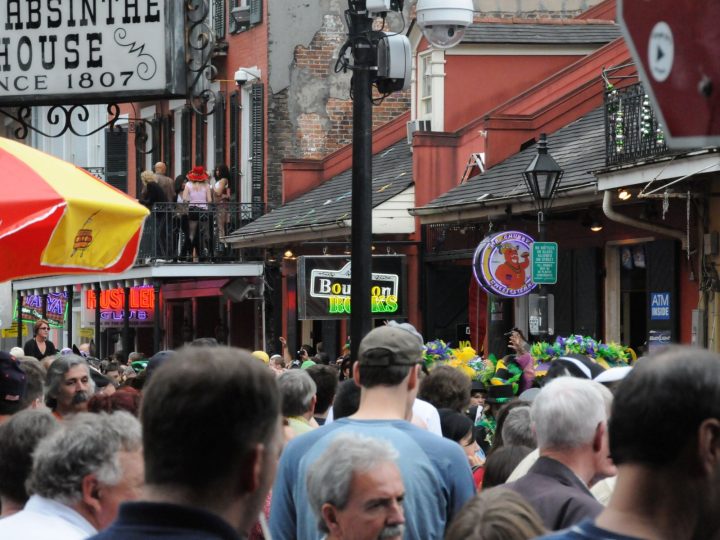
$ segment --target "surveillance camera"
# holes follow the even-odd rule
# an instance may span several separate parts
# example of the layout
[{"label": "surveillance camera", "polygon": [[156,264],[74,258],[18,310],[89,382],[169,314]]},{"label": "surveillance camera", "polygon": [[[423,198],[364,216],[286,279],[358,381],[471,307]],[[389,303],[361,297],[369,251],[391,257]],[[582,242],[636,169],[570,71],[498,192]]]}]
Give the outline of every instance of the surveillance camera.
[{"label": "surveillance camera", "polygon": [[261,75],[260,70],[256,67],[249,68],[240,68],[235,72],[234,79],[236,83],[241,86],[250,81],[257,79],[259,79]]},{"label": "surveillance camera", "polygon": [[452,47],[461,41],[466,29],[473,22],[473,0],[418,0],[416,8],[417,21],[424,35],[431,45],[437,48],[444,49]]}]

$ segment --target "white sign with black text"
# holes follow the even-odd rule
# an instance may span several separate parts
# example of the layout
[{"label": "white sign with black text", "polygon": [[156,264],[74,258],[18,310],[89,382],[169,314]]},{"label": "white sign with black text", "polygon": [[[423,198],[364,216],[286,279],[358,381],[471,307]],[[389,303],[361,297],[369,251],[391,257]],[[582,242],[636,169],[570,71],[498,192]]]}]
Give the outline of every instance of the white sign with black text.
[{"label": "white sign with black text", "polygon": [[4,0],[0,5],[0,104],[39,102],[60,102],[64,98],[86,96],[171,95],[184,89],[176,85],[173,74],[177,67],[173,65],[184,42],[184,27],[182,3],[163,0]]}]

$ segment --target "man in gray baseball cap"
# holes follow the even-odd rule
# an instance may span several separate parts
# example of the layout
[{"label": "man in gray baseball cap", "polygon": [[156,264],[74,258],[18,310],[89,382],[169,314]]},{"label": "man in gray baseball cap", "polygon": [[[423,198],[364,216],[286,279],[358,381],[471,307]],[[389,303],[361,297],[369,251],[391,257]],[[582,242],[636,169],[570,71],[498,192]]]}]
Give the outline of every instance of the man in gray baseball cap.
[{"label": "man in gray baseball cap", "polygon": [[270,525],[273,537],[280,540],[293,538],[320,539],[322,535],[308,502],[306,481],[308,469],[339,434],[351,433],[383,439],[390,443],[403,458],[398,463],[406,490],[404,503],[406,539],[442,538],[447,524],[474,492],[472,476],[466,457],[459,445],[408,423],[417,391],[423,348],[422,338],[410,324],[380,326],[368,333],[359,345],[359,358],[353,369],[354,380],[361,388],[360,407],[354,415],[338,420],[290,441],[283,453],[273,491]]}]

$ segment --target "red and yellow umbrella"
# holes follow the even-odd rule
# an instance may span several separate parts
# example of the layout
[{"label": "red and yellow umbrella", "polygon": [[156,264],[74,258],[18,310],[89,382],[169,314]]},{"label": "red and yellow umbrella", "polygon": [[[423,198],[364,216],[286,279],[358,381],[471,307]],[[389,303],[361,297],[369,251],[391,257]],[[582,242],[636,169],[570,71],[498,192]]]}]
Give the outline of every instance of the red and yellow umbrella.
[{"label": "red and yellow umbrella", "polygon": [[0,138],[0,254],[0,282],[16,278],[58,274],[111,273],[123,272],[132,266],[137,254],[143,222],[149,211],[132,198],[74,165],[18,142]]}]

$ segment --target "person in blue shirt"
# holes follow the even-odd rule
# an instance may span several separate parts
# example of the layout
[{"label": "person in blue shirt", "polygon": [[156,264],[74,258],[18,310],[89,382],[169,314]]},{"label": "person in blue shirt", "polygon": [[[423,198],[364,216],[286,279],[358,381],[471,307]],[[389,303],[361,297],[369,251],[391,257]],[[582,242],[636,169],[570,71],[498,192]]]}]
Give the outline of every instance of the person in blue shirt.
[{"label": "person in blue shirt", "polygon": [[339,435],[350,433],[385,440],[393,446],[400,456],[398,463],[405,489],[404,507],[406,539],[428,540],[441,539],[450,520],[473,495],[475,490],[468,461],[459,445],[408,423],[416,394],[423,349],[423,339],[410,324],[389,324],[369,332],[359,346],[359,358],[353,370],[353,377],[361,389],[360,407],[354,415],[344,418],[292,440],[282,454],[273,491],[270,515],[270,529],[274,540],[321,539],[323,535],[310,507],[305,479],[309,468]]}]

